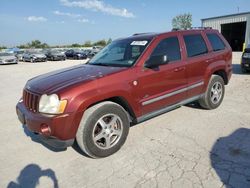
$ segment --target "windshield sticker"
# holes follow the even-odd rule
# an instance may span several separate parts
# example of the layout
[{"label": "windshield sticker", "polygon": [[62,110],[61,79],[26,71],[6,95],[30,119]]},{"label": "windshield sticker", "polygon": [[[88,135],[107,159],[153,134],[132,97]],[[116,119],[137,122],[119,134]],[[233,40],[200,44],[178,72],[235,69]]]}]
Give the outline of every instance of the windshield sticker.
[{"label": "windshield sticker", "polygon": [[149,42],[147,41],[133,41],[131,44],[131,45],[144,46]]}]

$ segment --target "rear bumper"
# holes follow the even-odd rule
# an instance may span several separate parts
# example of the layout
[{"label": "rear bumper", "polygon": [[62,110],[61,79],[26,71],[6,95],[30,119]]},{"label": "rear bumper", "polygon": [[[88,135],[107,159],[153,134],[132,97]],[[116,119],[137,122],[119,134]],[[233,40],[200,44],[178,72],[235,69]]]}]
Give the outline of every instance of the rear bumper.
[{"label": "rear bumper", "polygon": [[[77,129],[79,124],[77,124],[75,120],[79,118],[75,118],[77,114],[73,114],[51,115],[47,115],[39,113],[36,113],[27,109],[23,103],[24,102],[19,102],[16,107],[16,111],[19,121],[28,128],[28,130],[38,135],[39,139],[43,142],[53,147],[58,148],[64,148],[72,145],[74,141]],[[49,131],[45,132],[43,131],[44,125]]]}]

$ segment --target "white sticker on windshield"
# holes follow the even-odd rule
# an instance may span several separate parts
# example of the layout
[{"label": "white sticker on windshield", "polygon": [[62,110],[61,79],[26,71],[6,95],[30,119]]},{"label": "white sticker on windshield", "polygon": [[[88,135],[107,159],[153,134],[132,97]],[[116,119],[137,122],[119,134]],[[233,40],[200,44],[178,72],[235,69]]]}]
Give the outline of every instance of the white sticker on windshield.
[{"label": "white sticker on windshield", "polygon": [[133,45],[144,46],[149,42],[147,41],[134,41],[130,44]]}]

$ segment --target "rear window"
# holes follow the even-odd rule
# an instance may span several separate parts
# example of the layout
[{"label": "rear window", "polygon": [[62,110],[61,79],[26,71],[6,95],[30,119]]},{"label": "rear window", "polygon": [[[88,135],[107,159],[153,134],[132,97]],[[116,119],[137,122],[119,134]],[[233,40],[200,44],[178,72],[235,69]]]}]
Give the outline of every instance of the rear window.
[{"label": "rear window", "polygon": [[212,46],[213,50],[213,51],[217,51],[224,50],[225,49],[225,45],[224,43],[218,35],[214,33],[209,33],[211,34],[207,34],[207,36]]},{"label": "rear window", "polygon": [[198,34],[194,35],[185,35],[184,38],[185,43],[187,51],[188,57],[192,57],[204,54],[206,54],[208,51],[206,44],[201,34]]}]

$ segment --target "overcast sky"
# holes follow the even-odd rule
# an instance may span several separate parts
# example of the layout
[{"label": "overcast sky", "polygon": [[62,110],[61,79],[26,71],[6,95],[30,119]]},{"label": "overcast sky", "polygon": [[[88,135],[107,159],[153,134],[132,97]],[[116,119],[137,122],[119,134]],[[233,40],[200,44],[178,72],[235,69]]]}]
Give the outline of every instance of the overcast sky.
[{"label": "overcast sky", "polygon": [[190,12],[193,16],[193,26],[201,26],[200,19],[204,18],[237,13],[239,8],[239,12],[246,12],[250,11],[250,0],[211,0],[207,1],[197,0],[154,0],[101,0],[103,1],[95,0],[0,0],[0,45],[13,46],[29,42],[32,40],[37,39],[52,45],[60,44],[83,43],[87,40],[95,41],[101,39],[126,37],[134,33],[143,32],[158,32],[171,30],[171,22],[173,17],[179,14]]}]

